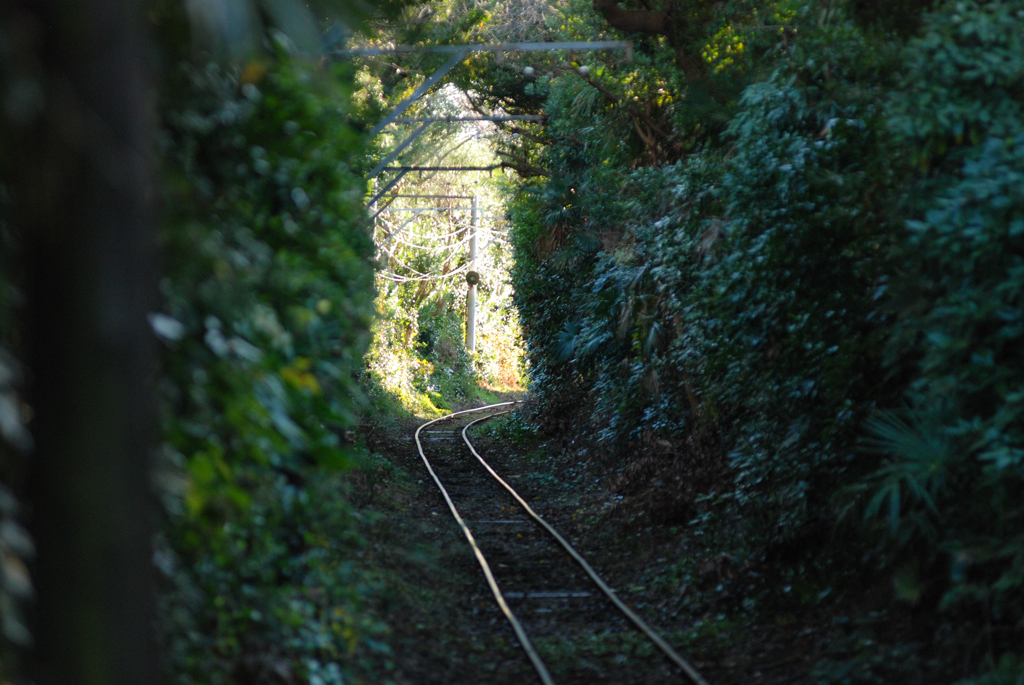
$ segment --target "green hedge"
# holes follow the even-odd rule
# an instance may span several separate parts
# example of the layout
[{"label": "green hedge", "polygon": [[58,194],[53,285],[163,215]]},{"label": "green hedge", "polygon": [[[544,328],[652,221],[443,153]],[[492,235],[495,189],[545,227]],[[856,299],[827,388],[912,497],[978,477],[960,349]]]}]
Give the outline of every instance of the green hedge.
[{"label": "green hedge", "polygon": [[[777,549],[814,553],[844,511],[864,536],[850,536],[850,551],[862,556],[878,540],[881,565],[899,574],[904,598],[945,597],[946,606],[967,599],[1004,623],[1018,620],[1024,569],[1022,510],[1022,282],[1024,251],[1023,2],[947,2],[922,15],[916,35],[905,40],[807,2],[772,6],[789,28],[772,50],[750,51],[720,78],[713,69],[703,85],[669,93],[677,137],[689,146],[675,163],[648,167],[636,145],[610,146],[609,139],[637,142],[621,105],[587,95],[581,79],[545,80],[547,137],[533,152],[552,175],[523,182],[511,198],[517,303],[523,316],[535,391],[551,410],[554,427],[576,420],[592,429],[588,450],[624,455],[622,490],[662,521],[686,521],[709,510],[718,512],[715,544],[743,557]],[[607,70],[602,83],[642,104],[649,92]],[[703,133],[691,127],[709,92],[719,104]],[[665,66],[656,46],[646,45],[648,64]],[[747,84],[733,102],[726,87],[743,79]],[[738,8],[732,22],[750,21]]]},{"label": "green hedge", "polygon": [[162,489],[169,519],[157,559],[168,583],[163,603],[164,628],[175,683],[235,682],[239,677],[264,680],[287,673],[339,684],[345,657],[378,630],[359,608],[359,595],[369,588],[348,561],[356,544],[349,506],[319,469],[343,467],[352,460],[344,433],[354,427],[364,400],[356,381],[368,343],[374,293],[372,253],[363,200],[366,184],[356,168],[362,161],[364,138],[351,120],[352,73],[340,67],[325,67],[291,55],[279,43],[274,54],[238,69],[176,65],[166,90],[161,143],[164,219],[161,233],[166,264],[161,290],[166,307],[150,321],[165,345],[164,370],[160,383],[164,435]]}]

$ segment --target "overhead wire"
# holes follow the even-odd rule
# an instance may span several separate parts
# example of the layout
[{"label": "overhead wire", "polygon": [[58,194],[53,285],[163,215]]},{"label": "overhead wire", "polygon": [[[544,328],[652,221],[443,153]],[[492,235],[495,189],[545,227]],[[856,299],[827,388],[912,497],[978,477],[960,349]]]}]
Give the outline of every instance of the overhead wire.
[{"label": "overhead wire", "polygon": [[443,274],[425,274],[418,277],[410,277],[400,276],[391,272],[380,274],[382,278],[397,283],[431,281],[442,281],[461,274],[466,273],[469,269],[468,265],[465,265]]},{"label": "overhead wire", "polygon": [[456,231],[445,234],[438,236],[434,236],[426,234],[414,235],[413,237],[421,238],[426,239],[438,239],[438,240],[456,236],[461,234],[472,228],[468,223],[466,226]]},{"label": "overhead wire", "polygon": [[[409,225],[419,216],[415,216],[392,231],[379,242],[378,249],[387,255],[389,264],[388,272],[381,274],[382,278],[396,283],[446,280],[469,270],[469,266],[465,265],[454,270],[443,274],[425,274],[413,268],[395,256],[397,246],[402,245],[410,249],[418,249],[433,252],[454,251],[438,265],[444,268],[456,255],[454,249],[463,245],[472,240],[472,235],[451,245],[440,245],[434,246],[419,244],[414,241],[426,241],[430,242],[460,235],[472,229],[472,225],[465,225],[457,230],[441,236],[410,234],[408,241],[397,236]],[[427,161],[436,160],[435,165],[464,145],[485,136],[478,131],[459,141],[448,149],[427,157]],[[397,274],[391,266],[392,262],[416,275],[408,276]],[[390,222],[380,219],[380,223],[386,227],[391,226]],[[425,179],[432,179],[438,172],[431,172]],[[491,241],[486,239],[485,247]]]},{"label": "overhead wire", "polygon": [[[471,228],[471,224],[465,224],[463,227],[455,231],[437,237],[437,239],[442,239],[463,233]],[[391,239],[394,234],[394,230],[384,239],[384,243]],[[387,227],[391,227],[390,222],[386,222],[382,220],[381,223]],[[416,237],[421,237],[432,240],[433,236],[424,235]]]},{"label": "overhead wire", "polygon": [[455,243],[435,246],[418,245],[404,240],[400,238],[396,238],[393,242],[399,244],[412,248],[428,251],[438,251],[454,249],[463,245],[471,241],[473,237],[467,237]]},{"label": "overhead wire", "polygon": [[[389,258],[389,262],[392,260],[396,262],[400,265],[420,275],[426,275],[428,274],[423,274],[402,261],[394,255],[394,252],[386,252]],[[459,255],[453,253],[447,257],[439,264],[436,266],[442,267],[449,263],[454,258]]]}]

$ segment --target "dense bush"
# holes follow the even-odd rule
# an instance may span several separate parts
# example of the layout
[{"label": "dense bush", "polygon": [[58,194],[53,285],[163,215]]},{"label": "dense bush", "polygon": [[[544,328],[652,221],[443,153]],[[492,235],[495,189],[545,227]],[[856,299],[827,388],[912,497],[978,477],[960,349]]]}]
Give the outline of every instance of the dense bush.
[{"label": "dense bush", "polygon": [[945,601],[978,600],[998,621],[1019,621],[1024,581],[1024,521],[1020,503],[1024,494],[1024,441],[1021,386],[1024,382],[1024,301],[1024,90],[1024,4],[1016,2],[954,3],[925,18],[923,33],[906,48],[905,97],[895,98],[892,127],[908,142],[923,173],[912,191],[912,214],[901,249],[903,269],[893,283],[892,308],[898,312],[890,347],[893,358],[914,369],[907,395],[909,410],[880,416],[874,423],[875,445],[889,459],[871,481],[868,515],[876,517],[896,558],[915,572],[912,594],[929,584],[949,588]]},{"label": "dense bush", "polygon": [[[697,86],[662,74],[668,93],[652,107],[668,107],[679,161],[649,167],[652,155],[638,116],[629,121],[623,102],[643,103],[649,94],[636,70],[665,69],[665,57],[649,44],[627,80],[622,65],[598,71],[596,91],[574,75],[542,79],[544,105],[523,100],[524,110],[543,109],[548,125],[529,155],[551,175],[524,180],[511,196],[517,304],[523,316],[535,392],[546,402],[551,426],[586,425],[576,436],[594,436],[585,449],[627,456],[618,488],[658,519],[686,521],[710,510],[692,522],[699,527],[717,519],[715,545],[745,558],[760,552],[808,553],[837,521],[836,502],[850,503],[879,544],[881,566],[896,575],[899,596],[912,601],[945,596],[945,607],[964,599],[1006,626],[1019,619],[1024,551],[1020,516],[1022,443],[1020,404],[1022,186],[1023,4],[1011,1],[943,3],[914,21],[920,30],[907,41],[882,31],[893,17],[857,14],[858,24],[837,4],[779,3],[761,13],[782,24],[774,50],[721,42],[751,17],[737,6],[728,24],[706,37],[709,72]],[[923,11],[921,3],[893,7],[894,16]],[[719,44],[740,45],[724,62]],[[734,101],[724,97],[740,81],[746,84]]]},{"label": "dense bush", "polygon": [[[760,526],[753,538],[763,544],[781,542],[821,516],[839,474],[849,467],[856,422],[879,393],[877,316],[869,316],[886,263],[878,258],[893,232],[881,205],[894,174],[881,100],[889,63],[875,56],[865,58],[866,47],[855,27],[838,22],[776,60],[774,73],[745,89],[725,130],[683,161],[656,169],[625,170],[630,156],[566,136],[544,151],[558,179],[523,188],[512,213],[521,254],[517,268],[517,296],[526,320],[539,393],[593,392],[592,421],[605,445],[651,442],[654,435],[674,443],[662,462],[681,450],[728,451],[736,501],[759,510],[742,519]],[[553,119],[568,114],[561,126],[580,126],[578,94],[566,108],[553,92],[547,112]],[[665,482],[664,464],[641,470],[645,486],[679,487]],[[565,300],[539,299],[542,287],[556,281]],[[693,493],[665,516],[690,516]],[[692,435],[721,435],[697,448]],[[560,234],[565,237],[545,255],[538,252]]]},{"label": "dense bush", "polygon": [[355,423],[362,395],[356,380],[369,339],[373,294],[372,248],[363,205],[364,182],[356,169],[362,162],[363,138],[351,122],[352,73],[291,56],[282,38],[270,56],[240,69],[173,65],[163,112],[162,142],[165,276],[161,284],[165,309],[150,320],[166,348],[161,385],[164,443],[163,493],[169,521],[158,559],[169,583],[163,609],[165,634],[176,682],[230,682],[241,677],[263,680],[299,676],[341,683],[337,663],[372,632],[358,608],[358,575],[345,563],[353,544],[347,504],[318,474],[315,488],[305,483],[308,469],[345,466],[351,455],[343,436]]}]

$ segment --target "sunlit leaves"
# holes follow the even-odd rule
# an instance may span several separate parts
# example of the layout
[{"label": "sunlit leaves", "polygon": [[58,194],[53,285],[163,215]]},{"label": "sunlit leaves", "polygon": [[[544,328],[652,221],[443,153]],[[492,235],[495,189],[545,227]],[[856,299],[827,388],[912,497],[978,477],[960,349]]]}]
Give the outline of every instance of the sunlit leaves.
[{"label": "sunlit leaves", "polygon": [[[337,493],[313,507],[301,474],[311,468],[351,467],[351,450],[340,438],[356,422],[363,398],[356,379],[369,338],[373,293],[372,245],[365,226],[364,181],[354,170],[362,163],[363,139],[352,123],[349,71],[294,59],[283,51],[244,70],[179,65],[176,97],[165,108],[162,155],[166,212],[162,235],[167,262],[162,311],[150,319],[165,348],[161,394],[165,446],[161,490],[170,520],[161,568],[174,590],[165,595],[164,625],[177,683],[220,682],[225,660],[256,657],[261,669],[296,669],[323,679],[337,672],[335,661],[375,627],[354,606],[358,576],[339,567],[338,556],[352,546],[348,509]],[[314,517],[333,526],[329,543],[322,531],[306,536]],[[319,588],[317,597],[304,596],[308,588]]]}]

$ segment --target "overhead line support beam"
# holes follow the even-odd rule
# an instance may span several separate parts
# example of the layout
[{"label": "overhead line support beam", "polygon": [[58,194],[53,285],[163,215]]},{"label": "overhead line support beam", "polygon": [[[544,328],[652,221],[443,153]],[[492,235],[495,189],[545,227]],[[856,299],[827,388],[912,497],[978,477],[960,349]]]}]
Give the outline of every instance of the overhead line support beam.
[{"label": "overhead line support beam", "polygon": [[369,200],[368,205],[372,205],[378,201],[382,197],[392,188],[407,174],[409,170],[400,170],[400,172],[381,190],[372,198]]},{"label": "overhead line support beam", "polygon": [[590,51],[627,49],[627,57],[631,57],[632,41],[571,41],[569,42],[539,42],[449,45],[403,46],[356,48],[335,51],[333,54],[337,56],[390,54],[431,52],[436,53],[454,53],[461,56],[471,52],[492,52],[496,53],[517,52],[529,52],[555,50],[571,50]]},{"label": "overhead line support beam", "polygon": [[488,166],[402,166],[386,167],[381,171],[396,171],[400,172],[421,171],[492,171],[500,167],[500,165],[492,165]]},{"label": "overhead line support beam", "polygon": [[440,80],[457,64],[465,57],[465,51],[458,51],[455,55],[428,77],[420,86],[389,113],[370,133],[371,137],[375,136],[407,110],[410,106]]},{"label": "overhead line support beam", "polygon": [[[357,48],[334,51],[335,56],[371,55],[430,52],[452,54],[451,58],[429,76],[426,80],[401,102],[370,131],[371,137],[379,134],[389,125],[396,122],[407,109],[437,83],[470,52],[492,52],[503,62],[505,52],[529,52],[559,50],[597,51],[625,49],[627,62],[632,62],[632,41],[573,41],[568,42],[544,42],[415,46],[395,46],[383,48]],[[477,171],[481,170],[492,171],[499,165],[488,167],[386,167],[392,161],[421,134],[427,124],[431,122],[430,118],[419,119],[423,124],[370,172],[369,179],[386,170],[397,171],[401,173],[367,203],[372,205],[400,180],[408,171]],[[536,115],[521,115],[522,119],[516,116],[502,117],[483,117],[463,120],[488,120],[495,121],[518,120],[535,120],[526,118]]]},{"label": "overhead line support beam", "polygon": [[389,164],[396,159],[398,155],[414,141],[425,130],[429,123],[423,123],[371,170],[368,175],[368,178],[374,178]]},{"label": "overhead line support beam", "polygon": [[449,123],[466,122],[489,121],[493,122],[516,121],[542,121],[543,117],[540,115],[499,115],[497,116],[444,117],[423,117],[401,118],[395,119],[393,123],[417,123],[421,122],[434,123]]}]

